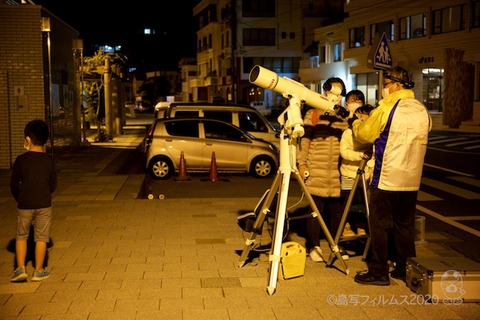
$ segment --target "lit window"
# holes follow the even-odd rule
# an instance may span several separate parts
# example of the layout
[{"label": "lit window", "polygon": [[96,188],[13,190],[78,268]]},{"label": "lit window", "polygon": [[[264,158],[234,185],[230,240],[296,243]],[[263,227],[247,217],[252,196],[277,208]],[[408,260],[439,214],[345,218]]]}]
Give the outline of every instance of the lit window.
[{"label": "lit window", "polygon": [[388,41],[394,41],[394,26],[393,21],[389,20],[391,21],[386,21],[370,25],[370,44],[372,44],[375,42],[375,38],[377,35],[380,36],[384,33],[385,33]]},{"label": "lit window", "polygon": [[402,40],[426,36],[426,15],[423,13],[415,15],[406,17],[401,17],[399,20],[399,39]]},{"label": "lit window", "polygon": [[350,29],[349,34],[349,47],[351,48],[360,47],[364,47],[365,45],[365,27],[363,26],[359,27]]},{"label": "lit window", "polygon": [[439,34],[449,32],[457,31],[465,29],[465,5],[459,5],[432,11],[432,23],[433,27],[432,34]]},{"label": "lit window", "polygon": [[155,34],[155,30],[150,28],[145,28],[144,31],[144,35],[153,35]]}]

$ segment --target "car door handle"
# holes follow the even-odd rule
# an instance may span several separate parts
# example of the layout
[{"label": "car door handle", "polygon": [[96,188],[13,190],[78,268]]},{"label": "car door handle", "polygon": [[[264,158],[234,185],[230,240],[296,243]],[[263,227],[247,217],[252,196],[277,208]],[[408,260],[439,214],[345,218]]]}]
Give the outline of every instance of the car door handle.
[{"label": "car door handle", "polygon": [[212,143],[206,143],[207,146],[212,146],[214,144]]}]

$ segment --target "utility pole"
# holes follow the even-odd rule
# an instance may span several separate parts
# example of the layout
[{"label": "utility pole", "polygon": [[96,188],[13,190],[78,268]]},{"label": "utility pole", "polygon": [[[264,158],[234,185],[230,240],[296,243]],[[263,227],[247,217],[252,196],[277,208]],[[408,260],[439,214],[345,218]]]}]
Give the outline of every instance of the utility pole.
[{"label": "utility pole", "polygon": [[106,132],[109,138],[113,138],[113,129],[112,131],[113,123],[112,119],[111,100],[111,91],[110,82],[111,76],[110,63],[110,59],[109,57],[105,58],[104,82],[104,88],[105,110],[105,118]]},{"label": "utility pole", "polygon": [[236,5],[236,0],[231,0],[231,23],[230,27],[232,36],[231,35],[232,40],[231,45],[231,70],[232,92],[232,99],[233,103],[238,103],[238,94],[237,66],[236,56],[237,46],[236,44],[237,40],[237,28]]},{"label": "utility pole", "polygon": [[80,51],[80,66],[81,74],[80,72],[81,90],[81,103],[80,107],[82,126],[82,145],[90,146],[90,142],[87,140],[86,133],[87,128],[86,127],[86,117],[87,107],[84,103],[84,93],[85,89],[84,84],[84,64],[83,45],[83,41],[82,44],[82,48]]},{"label": "utility pole", "polygon": [[[86,125],[86,107],[84,104],[84,93],[85,89],[84,84],[84,64],[83,39],[74,39],[73,42],[74,60],[77,60],[77,54],[79,54],[79,66],[77,69],[80,75],[79,77],[80,81],[80,92],[79,96],[80,104],[80,108],[79,113],[81,117],[81,145],[86,145],[86,146],[90,145],[90,144],[86,137],[87,136],[86,131],[87,130]],[[77,115],[74,119],[78,119]],[[78,114],[76,111],[74,114]]]}]

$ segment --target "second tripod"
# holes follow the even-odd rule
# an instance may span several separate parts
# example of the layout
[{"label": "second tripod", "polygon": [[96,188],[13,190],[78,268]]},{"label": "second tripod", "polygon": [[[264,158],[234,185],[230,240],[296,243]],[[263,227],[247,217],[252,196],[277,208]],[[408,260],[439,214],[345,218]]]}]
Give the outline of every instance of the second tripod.
[{"label": "second tripod", "polygon": [[[367,188],[367,182],[365,176],[365,168],[369,159],[365,157],[360,161],[359,167],[357,170],[357,174],[354,181],[345,205],[340,224],[335,237],[335,243],[339,243],[343,240],[353,240],[358,238],[367,237],[363,236],[350,237],[346,239],[342,239],[342,235],[347,221],[347,218],[350,213],[351,207],[358,188],[361,181],[363,200],[365,207],[366,218],[368,225],[369,217],[369,206]],[[363,255],[363,260],[366,260],[367,255],[370,243],[370,238],[368,236]],[[327,262],[327,265],[332,265],[335,260],[336,256],[331,254]]]}]

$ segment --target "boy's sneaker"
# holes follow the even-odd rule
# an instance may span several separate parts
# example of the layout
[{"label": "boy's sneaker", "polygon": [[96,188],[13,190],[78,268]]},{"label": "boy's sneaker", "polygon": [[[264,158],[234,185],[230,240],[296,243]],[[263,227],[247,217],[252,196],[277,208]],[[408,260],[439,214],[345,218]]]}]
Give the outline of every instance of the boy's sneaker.
[{"label": "boy's sneaker", "polygon": [[44,269],[41,271],[35,271],[33,272],[32,281],[41,281],[45,279],[49,278],[50,275],[49,272]]},{"label": "boy's sneaker", "polygon": [[27,280],[28,276],[28,275],[25,270],[25,267],[18,267],[14,272],[11,277],[11,282],[23,282]]},{"label": "boy's sneaker", "polygon": [[314,248],[310,250],[309,254],[310,258],[313,262],[320,262],[324,261],[322,251],[320,247],[319,246],[315,246]]}]

